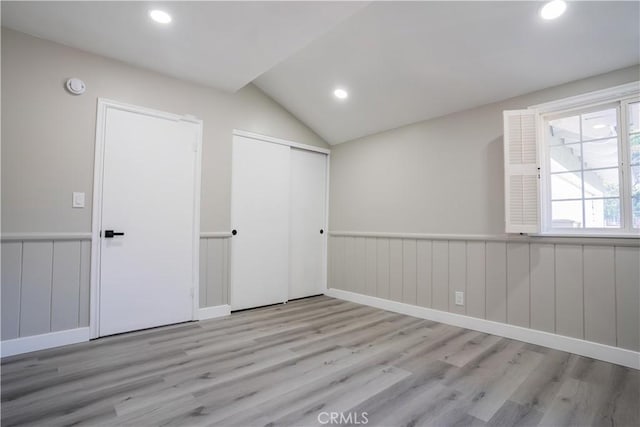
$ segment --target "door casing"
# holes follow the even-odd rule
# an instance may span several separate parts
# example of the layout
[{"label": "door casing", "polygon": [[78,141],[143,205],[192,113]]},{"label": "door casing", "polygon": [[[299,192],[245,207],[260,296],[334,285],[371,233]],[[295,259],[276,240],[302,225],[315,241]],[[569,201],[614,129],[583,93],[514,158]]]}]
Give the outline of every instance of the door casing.
[{"label": "door casing", "polygon": [[194,201],[193,243],[192,284],[193,305],[192,320],[198,320],[199,298],[199,258],[200,216],[201,173],[202,153],[202,121],[190,115],[183,116],[98,97],[97,106],[96,135],[94,169],[94,177],[92,215],[91,271],[90,284],[90,314],[89,318],[90,338],[97,338],[99,334],[100,304],[100,265],[101,243],[100,230],[102,222],[102,188],[104,168],[104,155],[106,131],[106,117],[108,109],[113,109],[176,121],[184,121],[197,124],[199,129],[196,144],[195,196]]}]

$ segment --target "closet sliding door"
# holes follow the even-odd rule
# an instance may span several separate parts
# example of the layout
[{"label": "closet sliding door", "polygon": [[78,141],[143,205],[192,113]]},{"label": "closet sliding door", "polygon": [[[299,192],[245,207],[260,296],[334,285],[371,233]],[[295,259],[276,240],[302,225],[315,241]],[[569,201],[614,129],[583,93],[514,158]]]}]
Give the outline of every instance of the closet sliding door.
[{"label": "closet sliding door", "polygon": [[322,294],[324,291],[325,243],[327,160],[326,154],[294,148],[291,148],[291,233],[290,248],[291,256],[289,292],[289,299],[293,299]]},{"label": "closet sliding door", "polygon": [[290,155],[289,146],[269,143],[236,135],[233,141],[231,217],[234,230],[231,245],[231,293],[231,310],[237,310],[285,302],[288,298],[289,260]]},{"label": "closet sliding door", "polygon": [[290,299],[322,294],[325,288],[326,204],[327,154],[301,148],[273,138],[255,136],[254,138],[235,134],[233,143],[231,213],[232,229],[230,269],[231,299],[231,310],[238,310],[285,302]]}]

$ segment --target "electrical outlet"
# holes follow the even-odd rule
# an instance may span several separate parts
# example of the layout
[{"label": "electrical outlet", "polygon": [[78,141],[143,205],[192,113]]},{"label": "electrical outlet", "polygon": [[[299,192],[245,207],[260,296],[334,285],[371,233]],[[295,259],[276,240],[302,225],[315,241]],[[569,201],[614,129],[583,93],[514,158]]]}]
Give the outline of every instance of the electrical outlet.
[{"label": "electrical outlet", "polygon": [[458,305],[463,306],[464,304],[464,292],[456,291],[455,294],[455,304]]}]

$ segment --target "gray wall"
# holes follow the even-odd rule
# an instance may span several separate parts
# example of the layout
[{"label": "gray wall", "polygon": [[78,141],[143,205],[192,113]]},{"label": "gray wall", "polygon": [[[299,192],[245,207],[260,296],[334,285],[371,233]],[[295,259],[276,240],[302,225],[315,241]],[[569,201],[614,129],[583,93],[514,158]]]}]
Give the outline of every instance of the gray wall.
[{"label": "gray wall", "polygon": [[[89,326],[90,257],[91,241],[86,239],[68,239],[62,240],[40,239],[38,240],[4,240],[1,244],[1,297],[2,327],[0,337],[4,340]],[[200,244],[199,304],[201,308],[229,304],[229,237],[201,237]]]},{"label": "gray wall", "polygon": [[473,234],[504,234],[504,181],[503,177],[502,110],[519,109],[540,103],[626,83],[640,79],[640,67],[636,66],[527,95],[395,129],[334,146],[331,155],[330,230],[394,232]]},{"label": "gray wall", "polygon": [[202,237],[200,240],[200,248],[199,252],[200,260],[199,265],[200,269],[199,276],[199,303],[201,308],[221,305],[226,304],[230,304],[229,275],[229,251],[230,238],[208,237]]},{"label": "gray wall", "polygon": [[63,241],[39,240],[37,241],[3,241],[1,245],[1,297],[2,323],[1,336],[3,340],[89,326],[89,318],[90,240],[67,240]]},{"label": "gray wall", "polygon": [[[506,241],[502,239],[485,240],[393,238],[346,236],[330,236],[330,287],[405,303],[553,333],[633,350],[640,352],[640,248],[624,246],[625,242],[606,244],[550,241]],[[462,307],[455,304],[455,291],[465,292],[465,303]]]},{"label": "gray wall", "polygon": [[[2,232],[89,232],[91,227],[91,209],[97,97],[102,97],[179,114],[193,114],[204,121],[202,164],[201,230],[210,232],[230,230],[230,195],[232,128],[240,129],[324,147],[327,143],[252,84],[233,94],[185,82],[7,29],[2,29]],[[87,83],[87,92],[81,96],[72,96],[65,91],[63,85],[68,77],[79,77]],[[71,209],[71,195],[72,191],[84,191],[89,203],[85,209]]]},{"label": "gray wall", "polygon": [[[596,239],[583,239],[579,245],[570,239],[547,240],[531,238],[519,243],[505,242],[504,233],[503,129],[502,112],[639,80],[640,67],[636,66],[515,98],[376,134],[332,147],[330,209],[330,229],[334,232],[352,233],[351,237],[335,235],[330,238],[330,287],[460,314],[546,331],[640,351],[640,255],[638,239],[622,241],[637,247],[619,246],[613,241],[606,245]],[[451,236],[449,240],[375,238],[375,233],[420,233]],[[463,308],[453,304],[455,291],[465,291],[466,303]],[[463,235],[489,236],[479,240],[464,240]]]},{"label": "gray wall", "polygon": [[[7,29],[2,30],[2,233],[87,233],[91,231],[91,210],[97,97],[103,97],[174,113],[194,115],[204,120],[202,167],[201,231],[206,232],[229,231],[232,130],[236,128],[327,148],[323,140],[252,84],[233,94],[178,80]],[[90,241],[77,240],[8,241],[2,241],[2,340],[87,326],[89,317],[89,273]],[[200,302],[203,307],[228,303],[228,239],[202,238],[201,243],[201,279]],[[79,77],[87,83],[87,93],[78,97],[68,94],[62,86],[68,77]],[[71,194],[74,190],[86,192],[87,208],[71,209]]]}]

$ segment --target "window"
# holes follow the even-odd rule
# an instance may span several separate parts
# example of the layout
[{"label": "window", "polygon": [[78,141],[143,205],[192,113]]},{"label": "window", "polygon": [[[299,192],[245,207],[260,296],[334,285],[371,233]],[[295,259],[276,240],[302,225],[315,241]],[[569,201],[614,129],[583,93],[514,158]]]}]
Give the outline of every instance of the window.
[{"label": "window", "polygon": [[[640,237],[640,99],[638,95],[638,83],[624,86],[627,93],[613,95],[608,90],[521,110],[505,112],[505,180],[507,232],[536,233],[560,235],[613,235]],[[528,161],[521,153],[529,152]]]}]

